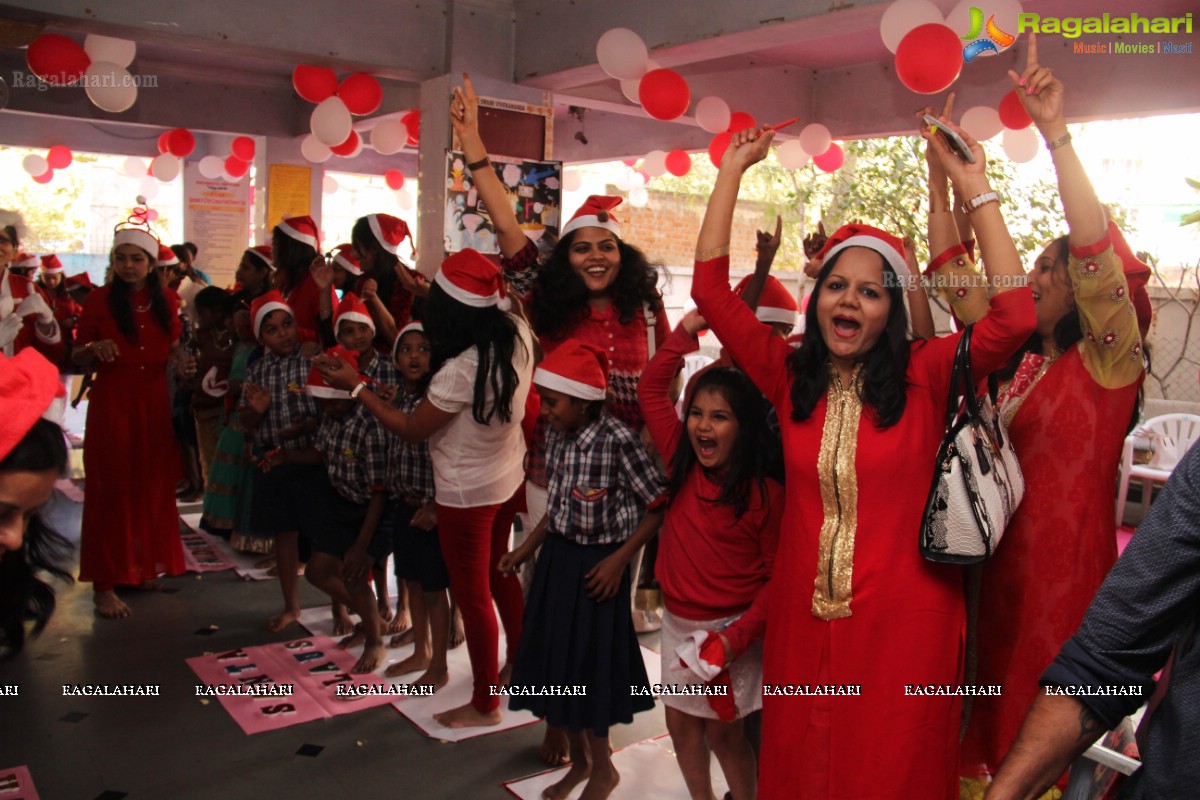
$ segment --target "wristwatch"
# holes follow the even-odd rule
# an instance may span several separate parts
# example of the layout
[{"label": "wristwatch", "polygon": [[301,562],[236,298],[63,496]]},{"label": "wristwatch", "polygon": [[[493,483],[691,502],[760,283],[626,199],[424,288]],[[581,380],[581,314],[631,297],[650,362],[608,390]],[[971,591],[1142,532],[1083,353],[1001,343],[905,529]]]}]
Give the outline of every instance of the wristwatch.
[{"label": "wristwatch", "polygon": [[994,202],[999,203],[1000,198],[997,192],[993,191],[989,191],[978,195],[964,202],[959,210],[964,214],[968,214],[989,203]]},{"label": "wristwatch", "polygon": [[359,382],[350,393],[350,397],[353,399],[357,399],[362,390],[367,387],[366,382]]}]

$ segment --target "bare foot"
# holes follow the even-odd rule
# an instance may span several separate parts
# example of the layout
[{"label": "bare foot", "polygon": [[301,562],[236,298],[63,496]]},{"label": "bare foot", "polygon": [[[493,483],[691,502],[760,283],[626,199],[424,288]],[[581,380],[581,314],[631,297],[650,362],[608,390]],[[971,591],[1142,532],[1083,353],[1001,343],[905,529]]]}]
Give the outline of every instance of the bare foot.
[{"label": "bare foot", "polygon": [[109,619],[127,618],[132,615],[131,609],[117,597],[114,590],[94,591],[93,600],[96,607],[96,611],[101,617]]},{"label": "bare foot", "polygon": [[431,662],[431,656],[428,654],[415,653],[397,663],[389,666],[384,673],[385,677],[397,677],[401,675],[420,670],[424,670],[428,668]]},{"label": "bare foot", "polygon": [[[388,644],[388,648],[393,648],[405,646],[412,643],[415,638],[415,634],[414,629],[410,628],[396,635],[391,638]],[[391,632],[390,625],[388,631]]]},{"label": "bare foot", "polygon": [[345,636],[354,632],[355,628],[355,624],[353,620],[345,610],[334,618],[333,636]]},{"label": "bare foot", "polygon": [[298,621],[300,610],[299,608],[289,608],[269,619],[266,625],[268,631],[277,632]]},{"label": "bare foot", "polygon": [[452,616],[452,625],[449,643],[449,648],[454,649],[462,645],[466,639],[465,631],[461,615],[456,607]]},{"label": "bare foot", "polygon": [[510,663],[506,663],[498,674],[498,681],[499,685],[505,686],[509,684],[511,680],[512,666]]},{"label": "bare foot", "polygon": [[619,782],[619,774],[610,762],[605,766],[594,768],[586,786],[579,800],[606,800],[616,788]]},{"label": "bare foot", "polygon": [[399,613],[388,618],[389,622],[387,629],[387,633],[392,635],[401,634],[407,632],[411,629],[411,621],[410,616],[406,613]]},{"label": "bare foot", "polygon": [[[362,622],[354,625],[352,634],[338,642],[339,649],[349,649],[365,642],[369,639],[367,631]],[[385,628],[381,622],[378,633],[379,643],[382,647],[382,637]]]},{"label": "bare foot", "polygon": [[434,715],[435,721],[448,728],[487,727],[498,725],[502,720],[502,714],[499,707],[487,713],[479,712],[472,704],[468,703],[456,708]]},{"label": "bare foot", "polygon": [[554,766],[560,766],[571,762],[569,740],[566,729],[548,726],[540,749],[540,755],[543,761]]},{"label": "bare foot", "polygon": [[365,645],[362,655],[351,670],[351,674],[362,674],[371,673],[378,669],[382,664],[386,656],[386,651],[381,640]]},{"label": "bare foot", "polygon": [[253,563],[253,568],[257,570],[260,569],[271,569],[275,567],[276,561],[274,556],[268,556]]},{"label": "bare foot", "polygon": [[586,763],[573,764],[560,781],[546,788],[541,795],[544,800],[565,800],[578,784],[588,779],[591,771],[590,764]]},{"label": "bare foot", "polygon": [[393,619],[393,611],[385,599],[382,599],[377,602],[377,609],[380,619],[385,622],[391,622]]},{"label": "bare foot", "polygon": [[428,670],[415,680],[411,685],[418,686],[433,686],[435,692],[445,686],[448,682],[448,670],[444,667]]}]

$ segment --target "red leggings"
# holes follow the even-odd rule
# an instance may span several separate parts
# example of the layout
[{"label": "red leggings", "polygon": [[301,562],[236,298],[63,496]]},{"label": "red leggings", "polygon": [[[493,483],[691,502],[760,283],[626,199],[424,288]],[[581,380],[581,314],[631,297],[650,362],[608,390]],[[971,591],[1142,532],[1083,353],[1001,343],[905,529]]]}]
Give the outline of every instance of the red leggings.
[{"label": "red leggings", "polygon": [[450,579],[451,591],[462,615],[473,676],[472,706],[481,713],[487,713],[499,707],[499,697],[491,695],[489,689],[498,683],[498,627],[492,605],[494,599],[505,633],[507,646],[506,661],[512,662],[521,635],[524,601],[518,577],[500,574],[495,567],[507,548],[514,516],[523,506],[523,492],[519,489],[512,498],[501,504],[457,509],[437,504],[439,539]]}]

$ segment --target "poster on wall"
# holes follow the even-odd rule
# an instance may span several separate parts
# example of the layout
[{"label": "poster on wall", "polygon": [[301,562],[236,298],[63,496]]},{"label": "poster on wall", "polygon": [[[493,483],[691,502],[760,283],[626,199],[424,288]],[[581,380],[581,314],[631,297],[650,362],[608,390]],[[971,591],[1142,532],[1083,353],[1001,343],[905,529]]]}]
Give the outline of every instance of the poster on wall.
[{"label": "poster on wall", "polygon": [[[508,199],[525,234],[536,243],[557,237],[560,225],[562,162],[491,156],[491,166],[506,190]],[[447,253],[472,248],[482,253],[498,254],[499,248],[494,229],[487,211],[479,197],[462,151],[446,150],[446,203],[444,247]]]},{"label": "poster on wall", "polygon": [[311,193],[312,169],[306,166],[287,164],[270,164],[268,168],[266,230],[272,230],[282,219],[313,214]]},{"label": "poster on wall", "polygon": [[196,263],[212,280],[214,285],[221,287],[232,285],[236,269],[243,252],[249,243],[250,207],[249,179],[234,184],[228,183],[221,178],[209,179],[200,174],[198,163],[188,162],[185,166],[184,228],[186,240],[196,243],[198,250]]}]

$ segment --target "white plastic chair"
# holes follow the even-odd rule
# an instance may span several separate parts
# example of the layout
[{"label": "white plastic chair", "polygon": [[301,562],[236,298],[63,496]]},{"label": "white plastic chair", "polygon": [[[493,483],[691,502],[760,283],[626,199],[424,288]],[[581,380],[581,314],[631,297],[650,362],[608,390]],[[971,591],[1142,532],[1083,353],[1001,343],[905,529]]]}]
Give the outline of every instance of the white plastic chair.
[{"label": "white plastic chair", "polygon": [[1118,527],[1122,525],[1130,480],[1136,479],[1142,482],[1142,513],[1143,519],[1149,509],[1153,483],[1165,483],[1170,476],[1174,465],[1169,468],[1159,468],[1144,464],[1133,464],[1133,456],[1136,438],[1146,439],[1144,431],[1154,431],[1173,440],[1180,458],[1200,437],[1200,416],[1184,413],[1171,413],[1149,419],[1125,439],[1116,506],[1116,523]]}]

